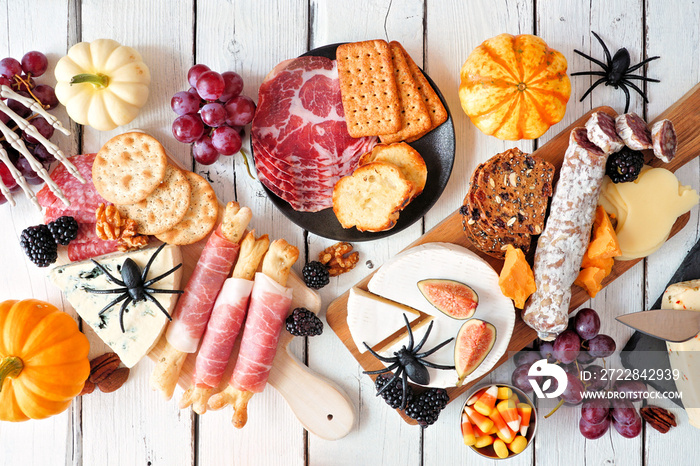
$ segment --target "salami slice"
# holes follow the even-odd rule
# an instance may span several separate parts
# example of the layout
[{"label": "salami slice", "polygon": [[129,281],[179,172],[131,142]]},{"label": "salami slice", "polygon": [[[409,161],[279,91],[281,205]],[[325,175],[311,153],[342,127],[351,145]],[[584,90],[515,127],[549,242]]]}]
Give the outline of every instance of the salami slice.
[{"label": "salami slice", "polygon": [[536,331],[542,340],[551,340],[567,328],[569,304],[571,297],[571,288],[578,274],[581,262],[589,242],[591,228],[604,174],[607,157],[602,150],[588,140],[586,128],[580,127],[572,131],[560,173],[560,177],[551,202],[550,213],[536,250],[533,269],[537,290],[531,297],[522,314],[523,320]]},{"label": "salami slice", "polygon": [[677,138],[674,126],[670,120],[661,120],[653,125],[651,129],[651,135],[654,155],[666,163],[669,163],[675,156],[677,148]]},{"label": "salami slice", "polygon": [[590,141],[601,149],[607,155],[621,150],[625,144],[616,131],[616,127],[615,118],[604,112],[594,112],[585,125],[587,132],[587,136]]},{"label": "salami slice", "polygon": [[68,256],[70,261],[80,261],[118,251],[118,241],[103,241],[96,237],[93,241],[89,241],[78,243],[71,242],[68,246]]},{"label": "salami slice", "polygon": [[628,114],[618,115],[615,120],[615,124],[617,133],[624,142],[627,147],[634,150],[639,150],[652,149],[651,133],[645,121],[635,113],[626,113]]}]

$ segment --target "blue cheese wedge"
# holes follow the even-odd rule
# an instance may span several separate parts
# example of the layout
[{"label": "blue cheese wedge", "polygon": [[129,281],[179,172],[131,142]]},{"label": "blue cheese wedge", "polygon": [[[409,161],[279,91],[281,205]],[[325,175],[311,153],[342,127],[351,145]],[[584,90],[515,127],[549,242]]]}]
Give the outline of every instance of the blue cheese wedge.
[{"label": "blue cheese wedge", "polygon": [[[154,303],[147,301],[128,304],[124,316],[125,333],[120,329],[119,316],[121,302],[115,305],[100,316],[99,312],[119,295],[115,294],[98,294],[87,292],[85,288],[103,290],[120,288],[120,286],[110,282],[105,275],[93,262],[88,260],[57,267],[51,271],[50,278],[63,292],[69,302],[84,321],[88,323],[98,336],[118,355],[125,366],[132,367],[150,351],[160,338],[168,319]],[[120,268],[126,259],[131,258],[142,271],[157,248],[150,248],[134,252],[112,254],[96,259],[115,277],[121,279]],[[179,247],[168,245],[158,255],[150,268],[147,280],[159,276],[183,261]],[[181,269],[152,285],[153,288],[170,290],[179,289],[182,273]],[[151,295],[171,314],[179,295],[156,293]]]},{"label": "blue cheese wedge", "polygon": [[347,305],[348,312],[347,323],[354,342],[359,352],[364,354],[367,350],[363,343],[367,343],[371,348],[378,350],[377,345],[394,333],[405,328],[404,313],[412,327],[416,319],[420,317],[420,313],[414,309],[354,287],[350,290]]}]

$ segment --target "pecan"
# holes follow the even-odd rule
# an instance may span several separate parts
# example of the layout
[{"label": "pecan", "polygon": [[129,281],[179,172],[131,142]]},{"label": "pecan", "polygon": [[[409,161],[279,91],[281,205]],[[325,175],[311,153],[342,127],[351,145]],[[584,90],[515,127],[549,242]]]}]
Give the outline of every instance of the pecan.
[{"label": "pecan", "polygon": [[112,352],[110,353],[106,353],[94,359],[90,363],[91,370],[88,380],[93,383],[98,384],[118,369],[121,362],[117,354]]},{"label": "pecan", "polygon": [[107,376],[107,377],[97,384],[98,388],[104,393],[110,393],[115,391],[121,387],[125,383],[128,378],[130,371],[130,369],[126,367],[122,367],[117,369]]},{"label": "pecan", "polygon": [[327,248],[319,254],[319,261],[328,267],[330,276],[336,276],[346,272],[355,267],[359,259],[359,252],[351,252],[353,248],[352,245],[346,242],[339,242]]},{"label": "pecan", "polygon": [[649,425],[663,434],[669,431],[671,427],[677,426],[674,414],[662,407],[651,405],[641,407],[640,412],[642,417]]},{"label": "pecan", "polygon": [[86,380],[83,388],[79,394],[76,396],[81,396],[89,394],[93,392],[95,388],[95,384],[89,380]]}]

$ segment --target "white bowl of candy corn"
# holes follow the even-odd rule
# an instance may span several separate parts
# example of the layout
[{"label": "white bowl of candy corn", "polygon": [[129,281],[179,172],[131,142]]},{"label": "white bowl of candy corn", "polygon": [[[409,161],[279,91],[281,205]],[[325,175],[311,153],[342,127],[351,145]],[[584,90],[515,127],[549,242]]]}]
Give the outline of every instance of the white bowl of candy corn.
[{"label": "white bowl of candy corn", "polygon": [[512,385],[504,384],[487,384],[473,388],[469,393],[461,412],[460,427],[465,444],[481,455],[493,459],[504,459],[513,457],[527,449],[536,433],[537,427],[537,417],[535,408],[530,398],[522,391]]}]

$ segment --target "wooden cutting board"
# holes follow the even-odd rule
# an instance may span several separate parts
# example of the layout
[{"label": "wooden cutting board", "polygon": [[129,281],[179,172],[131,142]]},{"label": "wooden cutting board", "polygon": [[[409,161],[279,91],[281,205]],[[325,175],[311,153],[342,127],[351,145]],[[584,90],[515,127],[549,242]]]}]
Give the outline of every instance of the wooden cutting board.
[{"label": "wooden cutting board", "polygon": [[[696,157],[700,141],[700,95],[700,82],[678,101],[649,124],[664,119],[670,119],[674,124],[678,138],[678,151],[676,157],[667,165],[654,156],[652,151],[645,151],[645,163],[653,167],[662,167],[674,172],[680,167]],[[405,249],[429,242],[445,242],[457,244],[474,251],[487,261],[499,273],[504,262],[481,253],[468,241],[462,229],[462,218],[458,208],[453,213]],[[347,323],[347,309],[348,291],[329,304],[326,316],[328,323],[355,358],[365,370],[376,370],[384,367],[369,352],[360,354],[351,336]],[[587,113],[533,153],[553,164],[557,170],[556,177],[561,166],[568,143],[571,130],[576,127],[583,126],[592,112],[603,111],[615,117],[616,113],[611,107],[599,107]],[[494,367],[494,369],[507,360],[509,355],[522,349],[536,338],[536,332],[525,324],[520,317],[520,312],[516,311],[517,315],[512,337],[506,352]],[[611,273],[602,283],[604,288],[642,259],[628,261],[616,261]],[[570,313],[589,299],[587,292],[578,286],[573,286]],[[451,401],[479,382],[481,378],[460,387],[453,387],[446,389]],[[677,219],[672,229],[670,236],[674,235],[685,226],[689,218],[689,212]],[[365,290],[373,273],[355,285]],[[400,412],[401,416],[410,424],[417,424],[414,420],[409,418]],[[465,192],[468,185],[468,178],[464,179]]]}]

